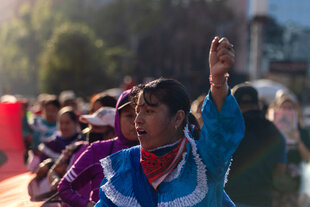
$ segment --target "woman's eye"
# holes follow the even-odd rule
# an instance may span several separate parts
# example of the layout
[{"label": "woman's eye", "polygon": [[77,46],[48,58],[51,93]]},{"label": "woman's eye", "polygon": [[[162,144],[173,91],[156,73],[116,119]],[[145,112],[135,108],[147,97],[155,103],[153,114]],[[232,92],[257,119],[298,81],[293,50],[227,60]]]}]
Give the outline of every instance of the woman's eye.
[{"label": "woman's eye", "polygon": [[151,110],[147,109],[146,112],[147,113],[153,113],[153,110]]},{"label": "woman's eye", "polygon": [[128,113],[127,118],[133,118],[135,116],[133,114],[129,114]]}]

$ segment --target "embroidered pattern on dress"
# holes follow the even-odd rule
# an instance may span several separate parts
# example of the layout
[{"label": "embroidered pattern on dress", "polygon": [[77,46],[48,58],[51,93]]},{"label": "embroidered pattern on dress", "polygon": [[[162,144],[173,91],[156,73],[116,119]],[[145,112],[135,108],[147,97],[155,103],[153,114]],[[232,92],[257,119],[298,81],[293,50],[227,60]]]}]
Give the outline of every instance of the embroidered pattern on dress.
[{"label": "embroidered pattern on dress", "polygon": [[119,206],[135,206],[139,207],[141,206],[135,198],[135,197],[126,196],[119,192],[111,182],[111,178],[115,175],[115,172],[112,167],[112,163],[110,157],[106,157],[106,158],[100,160],[101,164],[103,168],[104,174],[107,181],[104,185],[100,187],[101,189],[104,193],[107,198],[116,205]]},{"label": "embroidered pattern on dress", "polygon": [[197,147],[195,141],[191,138],[188,130],[186,126],[184,132],[184,133],[186,137],[191,145],[194,158],[197,168],[197,185],[194,191],[188,195],[181,197],[173,199],[175,200],[165,202],[161,202],[157,205],[160,207],[177,206],[193,206],[197,204],[203,200],[207,194],[208,190],[207,180],[206,167],[202,161],[197,151]]}]

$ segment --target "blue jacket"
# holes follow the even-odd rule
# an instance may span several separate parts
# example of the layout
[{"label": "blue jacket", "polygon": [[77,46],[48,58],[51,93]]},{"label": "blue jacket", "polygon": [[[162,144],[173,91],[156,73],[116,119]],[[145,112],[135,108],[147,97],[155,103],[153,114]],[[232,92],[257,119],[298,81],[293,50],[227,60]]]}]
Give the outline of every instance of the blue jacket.
[{"label": "blue jacket", "polygon": [[111,156],[101,160],[104,171],[105,177],[101,185],[99,194],[100,199],[95,207],[108,206],[196,206],[222,207],[223,201],[226,202],[228,198],[223,189],[232,154],[234,153],[244,135],[244,123],[242,115],[236,102],[232,95],[227,96],[220,112],[218,112],[210,94],[206,98],[203,106],[202,115],[205,123],[201,132],[200,139],[196,141],[192,139],[188,131],[184,131],[188,141],[186,148],[187,149],[178,165],[166,179],[161,183],[156,191],[149,185],[143,171],[139,161],[140,157],[140,146],[121,151]]}]

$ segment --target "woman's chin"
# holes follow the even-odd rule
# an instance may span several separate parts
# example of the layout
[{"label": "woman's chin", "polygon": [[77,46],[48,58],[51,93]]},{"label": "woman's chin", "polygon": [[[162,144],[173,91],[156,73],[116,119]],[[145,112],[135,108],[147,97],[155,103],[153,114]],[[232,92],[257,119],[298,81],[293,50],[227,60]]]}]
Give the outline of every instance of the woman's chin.
[{"label": "woman's chin", "polygon": [[151,143],[146,143],[148,142],[144,139],[140,137],[138,137],[139,141],[139,142],[141,146],[144,150],[151,150],[155,148],[149,144]]}]

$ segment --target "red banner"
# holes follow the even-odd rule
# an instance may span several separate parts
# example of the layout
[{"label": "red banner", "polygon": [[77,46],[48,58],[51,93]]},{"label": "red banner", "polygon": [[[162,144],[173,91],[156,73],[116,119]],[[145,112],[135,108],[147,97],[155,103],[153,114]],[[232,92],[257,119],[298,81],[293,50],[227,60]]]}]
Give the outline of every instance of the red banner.
[{"label": "red banner", "polygon": [[21,113],[21,104],[19,103],[0,103],[0,150],[23,150],[24,146],[22,138]]}]

